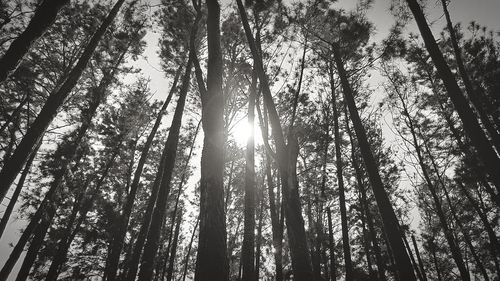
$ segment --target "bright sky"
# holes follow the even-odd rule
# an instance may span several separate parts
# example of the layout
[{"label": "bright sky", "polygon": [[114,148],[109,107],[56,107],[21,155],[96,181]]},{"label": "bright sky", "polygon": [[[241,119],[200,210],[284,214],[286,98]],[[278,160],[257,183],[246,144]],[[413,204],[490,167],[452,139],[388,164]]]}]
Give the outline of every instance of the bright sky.
[{"label": "bright sky", "polygon": [[[500,10],[500,0],[453,0],[449,8],[452,19],[455,23],[461,22],[465,25],[474,20],[496,31],[500,31],[500,22],[499,18]],[[165,78],[160,66],[158,54],[158,43],[159,33],[155,33],[149,32],[145,38],[147,45],[144,57],[133,64],[142,70],[142,74],[151,79],[150,87],[155,94],[155,98],[163,100],[169,88],[169,80]],[[375,25],[377,33],[373,38],[377,41],[385,37],[394,21],[388,10],[390,2],[390,0],[375,0],[374,7],[368,12],[368,17]],[[16,243],[19,236],[19,231],[25,224],[24,220],[10,220],[7,230],[0,242],[0,264],[3,264],[11,250],[9,243]],[[444,26],[444,20],[439,0],[428,1],[427,7],[428,21],[433,23],[433,29],[436,35]],[[348,0],[339,0],[337,6],[348,10],[355,6],[356,1]],[[245,123],[236,127],[236,135],[242,135],[244,140],[248,132]],[[415,24],[412,22],[409,29],[416,32]],[[160,0],[148,0],[153,4],[157,4]],[[229,0],[221,0],[224,4],[232,2]],[[8,280],[14,280],[15,271]],[[198,160],[193,159],[191,163],[196,164]],[[0,209],[3,212],[3,205]],[[17,271],[19,266],[14,270]],[[201,139],[200,135],[197,139]]]}]

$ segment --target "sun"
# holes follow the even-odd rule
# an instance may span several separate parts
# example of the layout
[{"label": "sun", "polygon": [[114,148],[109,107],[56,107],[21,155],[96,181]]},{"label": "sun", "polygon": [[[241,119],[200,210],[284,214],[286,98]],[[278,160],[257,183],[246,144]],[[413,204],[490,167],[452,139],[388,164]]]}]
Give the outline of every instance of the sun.
[{"label": "sun", "polygon": [[235,141],[238,146],[243,148],[246,144],[249,137],[252,136],[252,132],[250,124],[247,122],[246,118],[241,120],[236,124],[235,124],[231,131],[229,133]]}]

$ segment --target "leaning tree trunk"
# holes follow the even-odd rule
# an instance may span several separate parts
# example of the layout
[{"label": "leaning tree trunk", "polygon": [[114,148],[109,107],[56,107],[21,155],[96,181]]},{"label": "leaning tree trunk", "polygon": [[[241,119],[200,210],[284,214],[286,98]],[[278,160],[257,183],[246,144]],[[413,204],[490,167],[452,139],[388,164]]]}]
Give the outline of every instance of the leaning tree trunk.
[{"label": "leaning tree trunk", "polygon": [[427,277],[421,257],[417,243],[415,238],[414,235],[411,235],[412,243],[414,247],[420,270],[421,274],[424,281],[427,281]]},{"label": "leaning tree trunk", "polygon": [[420,6],[416,0],[406,0],[414,16],[423,39],[427,49],[432,59],[445,88],[463,124],[464,129],[472,144],[478,153],[479,157],[483,163],[486,171],[498,189],[500,186],[500,173],[498,173],[498,167],[500,167],[500,160],[498,155],[493,148],[477,120],[467,100],[463,94],[443,56],[428,25]]},{"label": "leaning tree trunk", "polygon": [[395,91],[398,96],[403,108],[402,113],[406,121],[412,137],[412,143],[415,149],[417,159],[421,169],[422,174],[426,183],[434,203],[434,206],[446,239],[451,251],[452,256],[459,270],[462,280],[470,280],[470,276],[463,259],[460,249],[448,224],[436,187],[432,181],[427,167],[422,154],[422,148],[417,139],[417,133],[404,99],[396,85],[394,87]]},{"label": "leaning tree trunk", "polygon": [[255,256],[255,209],[256,199],[255,161],[254,134],[255,104],[257,83],[255,75],[253,75],[249,93],[248,104],[248,121],[250,134],[247,140],[245,157],[246,163],[245,169],[244,206],[244,229],[242,251],[242,281],[253,281],[255,277],[255,269],[256,265],[254,264]]},{"label": "leaning tree trunk", "polygon": [[295,135],[291,134],[289,140],[291,146],[287,148],[284,137],[279,118],[271,93],[267,76],[264,70],[263,62],[254,39],[248,20],[245,9],[241,0],[237,0],[238,9],[240,14],[247,39],[254,61],[255,68],[257,72],[262,88],[263,95],[266,106],[269,111],[270,119],[276,147],[276,156],[280,172],[285,213],[286,218],[287,230],[290,246],[290,252],[295,280],[300,281],[304,280],[307,281],[312,280],[313,274],[304,225],[304,221],[302,215],[296,175],[292,174],[296,169],[294,161],[289,157],[296,157],[298,152],[298,146]]},{"label": "leaning tree trunk", "polygon": [[26,28],[11,44],[0,60],[0,83],[7,79],[16,69],[25,55],[33,44],[39,39],[54,22],[61,8],[70,2],[69,0],[43,0],[36,10],[34,15]]},{"label": "leaning tree trunk", "polygon": [[[154,210],[147,239],[144,248],[144,252],[139,273],[138,280],[151,280],[153,275],[155,261],[158,251],[158,246],[166,210],[166,205],[170,189],[171,180],[175,164],[180,131],[186,98],[189,90],[190,77],[194,54],[194,50],[191,49],[183,78],[178,100],[167,140],[165,145],[166,153],[166,160],[157,200]],[[194,40],[196,33],[195,24],[191,34],[191,40]]]},{"label": "leaning tree trunk", "polygon": [[[483,97],[479,97],[480,89],[475,90],[465,67],[461,52],[450,15],[448,10],[447,5],[445,0],[441,0],[441,2],[446,20],[448,30],[450,35],[450,39],[453,49],[455,58],[458,68],[458,70],[463,82],[468,96],[470,100],[474,106],[483,125],[490,136],[495,147],[497,151],[500,151],[500,136],[498,130],[499,123],[495,129],[495,125],[491,121],[486,113],[480,100]],[[487,104],[489,102],[483,101]]]},{"label": "leaning tree trunk", "polygon": [[167,281],[171,281],[173,277],[174,267],[178,243],[180,228],[182,221],[182,216],[183,214],[181,209],[178,215],[176,224],[174,234],[172,245],[170,253],[170,258],[167,271]]},{"label": "leaning tree trunk", "polygon": [[41,139],[38,144],[31,154],[26,164],[19,180],[16,186],[16,188],[11,196],[9,203],[5,210],[0,223],[0,239],[4,232],[6,226],[8,222],[13,210],[24,185],[24,183],[30,171],[33,162],[40,147],[42,143]]},{"label": "leaning tree trunk", "polygon": [[336,170],[339,193],[339,204],[341,216],[342,236],[343,253],[346,273],[345,277],[347,281],[353,281],[353,267],[352,265],[349,238],[346,207],[345,192],[343,177],[343,166],[341,152],[341,143],[342,141],[339,126],[339,116],[337,108],[337,102],[333,78],[333,66],[329,68],[329,77],[332,93],[332,109],[334,125],[334,137],[336,160]]},{"label": "leaning tree trunk", "polygon": [[127,196],[125,205],[115,227],[114,226],[115,232],[112,236],[113,237],[110,255],[106,264],[106,275],[108,281],[115,281],[120,255],[127,230],[128,225],[139,186],[141,175],[148,156],[148,154],[155,136],[161,123],[162,118],[164,115],[175,91],[179,76],[183,66],[179,66],[169,93],[157,116],[154,124],[150,132],[146,141],[136,168],[132,182],[130,186],[130,190]]},{"label": "leaning tree trunk", "polygon": [[395,257],[398,274],[400,279],[408,281],[416,281],[411,262],[407,253],[399,231],[399,223],[391,203],[385,189],[379,173],[379,169],[372,153],[368,139],[356,106],[353,94],[344,65],[342,61],[338,48],[335,44],[334,49],[334,57],[344,94],[345,101],[349,110],[350,115],[358,141],[368,175],[382,219],[385,231],[387,235],[390,246],[394,253]]},{"label": "leaning tree trunk", "polygon": [[224,163],[223,155],[224,147],[224,133],[222,80],[223,68],[220,41],[220,6],[217,0],[206,0],[208,12],[207,19],[208,62],[207,83],[207,91],[202,98],[202,120],[204,132],[204,141],[201,159],[200,202],[200,227],[196,269],[195,274],[195,281],[211,280],[228,281],[229,269],[227,255],[226,232],[226,226],[224,208],[224,187],[223,183]]},{"label": "leaning tree trunk", "polygon": [[[352,164],[355,171],[355,175],[358,186],[360,190],[361,207],[364,211],[363,213],[365,214],[371,241],[375,253],[375,257],[377,265],[378,273],[378,281],[385,281],[386,279],[385,273],[386,269],[384,261],[382,259],[381,250],[377,240],[375,228],[373,224],[373,218],[369,206],[366,193],[366,189],[364,188],[362,172],[357,159],[357,155],[355,149],[354,138],[353,138],[348,119],[345,119],[346,130],[349,136],[351,147],[351,154]],[[346,117],[347,115],[347,106],[344,106],[344,111]]]},{"label": "leaning tree trunk", "polygon": [[118,0],[98,29],[93,35],[75,66],[70,72],[62,85],[58,87],[51,93],[37,117],[24,136],[9,161],[5,164],[0,172],[0,200],[4,198],[10,186],[17,176],[33,149],[57,114],[58,109],[60,108],[78,81],[87,64],[101,39],[109,26],[113,21],[125,0]]},{"label": "leaning tree trunk", "polygon": [[182,278],[182,281],[185,281],[187,275],[187,271],[189,263],[190,251],[191,253],[192,246],[196,232],[197,228],[199,224],[199,217],[198,217],[191,236],[186,253],[186,256],[184,260],[184,266]]}]

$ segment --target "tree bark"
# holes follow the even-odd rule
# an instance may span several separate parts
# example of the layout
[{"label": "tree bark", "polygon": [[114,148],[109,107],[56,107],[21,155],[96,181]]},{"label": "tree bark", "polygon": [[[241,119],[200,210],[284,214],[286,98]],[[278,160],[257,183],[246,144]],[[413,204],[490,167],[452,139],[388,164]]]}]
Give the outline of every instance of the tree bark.
[{"label": "tree bark", "polygon": [[335,281],[337,279],[335,257],[335,248],[333,232],[332,219],[331,215],[331,211],[328,207],[327,209],[328,229],[329,248],[330,256],[330,279],[331,281]]},{"label": "tree bark", "polygon": [[45,32],[54,22],[61,8],[70,2],[69,0],[43,0],[36,10],[27,27],[11,44],[0,60],[0,83],[4,81],[14,72],[21,61],[30,48]]},{"label": "tree bark", "polygon": [[109,26],[113,21],[125,0],[118,0],[98,29],[93,35],[75,66],[69,73],[63,84],[55,89],[49,96],[42,109],[33,123],[28,130],[12,156],[4,166],[0,172],[0,199],[3,199],[13,181],[14,181],[33,149],[57,114],[58,110],[62,105],[71,91],[78,81],[87,64],[101,39]]},{"label": "tree bark", "polygon": [[202,97],[202,120],[204,132],[204,140],[201,159],[200,204],[200,227],[196,269],[195,274],[195,281],[214,280],[226,281],[229,277],[229,266],[227,257],[226,228],[224,205],[224,186],[223,182],[224,166],[224,133],[222,80],[223,68],[220,39],[220,6],[217,0],[206,0],[208,13],[207,20],[208,59],[207,88],[206,96]]}]

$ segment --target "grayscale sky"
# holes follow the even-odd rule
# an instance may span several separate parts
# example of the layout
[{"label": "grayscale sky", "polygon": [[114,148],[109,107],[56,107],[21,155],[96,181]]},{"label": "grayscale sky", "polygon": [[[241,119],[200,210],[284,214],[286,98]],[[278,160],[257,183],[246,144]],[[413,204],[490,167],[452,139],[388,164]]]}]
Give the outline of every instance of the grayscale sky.
[{"label": "grayscale sky", "polygon": [[[452,19],[455,23],[460,22],[466,25],[473,20],[479,23],[500,33],[500,0],[452,0],[449,8]],[[165,78],[160,66],[158,54],[158,43],[159,33],[155,33],[149,32],[145,38],[147,45],[144,57],[133,64],[142,70],[142,74],[151,79],[150,87],[155,94],[155,98],[163,100],[168,90],[169,80]],[[373,7],[367,14],[368,18],[374,23],[376,30],[373,40],[376,42],[384,38],[393,24],[394,19],[388,10],[391,0],[375,0]],[[22,229],[26,222],[18,219],[11,219],[4,235],[0,241],[0,264],[3,265],[11,250],[10,243],[16,243]],[[445,25],[441,7],[440,0],[427,1],[426,12],[428,16],[428,21],[432,23],[432,28],[436,36],[442,30]],[[349,10],[356,6],[356,1],[350,0],[339,0],[336,6]],[[418,33],[413,20],[408,27],[408,30]],[[18,264],[9,280],[14,280],[19,266]],[[233,1],[232,0],[221,0],[225,6]],[[160,0],[149,0],[152,4],[156,4]],[[0,206],[0,213],[3,212],[4,206]],[[299,2],[296,0],[290,0],[290,2]],[[196,173],[193,177],[197,177]]]}]

